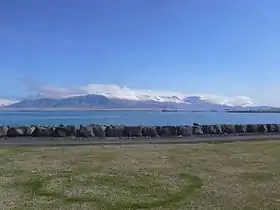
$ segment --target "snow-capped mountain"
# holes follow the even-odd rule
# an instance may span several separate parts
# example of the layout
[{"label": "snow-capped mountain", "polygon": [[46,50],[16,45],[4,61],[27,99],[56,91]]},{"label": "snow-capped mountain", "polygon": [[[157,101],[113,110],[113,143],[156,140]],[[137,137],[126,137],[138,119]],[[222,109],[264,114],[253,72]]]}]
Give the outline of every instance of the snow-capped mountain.
[{"label": "snow-capped mountain", "polygon": [[129,99],[125,99],[114,97],[107,97],[103,95],[91,94],[86,95],[78,96],[63,98],[47,98],[27,99],[10,105],[9,108],[74,108],[94,108],[117,109],[174,109],[197,110],[221,110],[230,109],[233,107],[223,104],[218,104],[212,103],[198,96],[186,97],[182,99],[175,97],[146,97],[138,98],[134,100]]},{"label": "snow-capped mountain", "polygon": [[41,86],[34,91],[35,94],[29,96],[23,100],[5,103],[6,106],[13,108],[60,108],[64,107],[91,108],[111,108],[144,109],[152,109],[156,108],[167,109],[207,110],[220,110],[229,109],[237,107],[240,108],[252,106],[252,100],[245,96],[239,96],[227,97],[208,94],[190,94],[178,92],[164,91],[140,90],[131,89],[126,87],[122,87],[115,85],[91,84],[83,87],[73,88],[59,88],[51,86]]},{"label": "snow-capped mountain", "polygon": [[211,94],[191,93],[193,94],[188,93],[169,91],[142,90],[137,89],[133,89],[126,87],[121,87],[117,85],[111,84],[88,84],[90,85],[80,87],[68,88],[60,88],[52,86],[42,86],[38,87],[33,91],[37,93],[31,98],[36,99],[36,95],[40,98],[54,98],[58,99],[67,98],[78,96],[84,96],[92,94],[95,95],[101,95],[107,98],[112,99],[128,100],[141,101],[150,101],[168,103],[189,103],[185,99],[193,96],[198,97],[200,100],[216,104],[232,106],[248,106],[252,105],[252,100],[245,96],[232,96],[228,97]]}]

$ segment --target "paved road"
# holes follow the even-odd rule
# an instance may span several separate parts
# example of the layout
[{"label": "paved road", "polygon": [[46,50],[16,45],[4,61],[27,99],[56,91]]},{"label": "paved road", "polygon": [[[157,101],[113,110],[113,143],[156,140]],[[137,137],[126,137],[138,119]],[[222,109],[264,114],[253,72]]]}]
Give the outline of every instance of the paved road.
[{"label": "paved road", "polygon": [[23,137],[15,138],[4,138],[0,139],[0,147],[3,146],[67,146],[90,145],[113,145],[136,144],[186,144],[209,143],[223,143],[243,141],[255,141],[276,140],[280,140],[280,135],[274,135],[263,135],[241,136],[227,136],[205,137],[200,137],[178,138],[157,138],[151,139],[153,138],[147,139],[142,138],[128,139],[99,139],[101,140],[95,139],[85,139],[63,138],[27,138]]}]

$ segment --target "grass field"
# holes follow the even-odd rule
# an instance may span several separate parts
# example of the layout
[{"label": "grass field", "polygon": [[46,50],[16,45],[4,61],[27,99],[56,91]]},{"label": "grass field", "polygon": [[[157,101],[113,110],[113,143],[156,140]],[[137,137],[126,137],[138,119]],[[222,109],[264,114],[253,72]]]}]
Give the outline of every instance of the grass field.
[{"label": "grass field", "polygon": [[0,192],[0,209],[135,209],[223,209],[227,210],[236,209],[280,209],[280,141],[270,141],[266,142],[257,142],[218,144],[172,145],[101,146],[59,147],[41,147],[0,148],[0,165],[1,169]]}]

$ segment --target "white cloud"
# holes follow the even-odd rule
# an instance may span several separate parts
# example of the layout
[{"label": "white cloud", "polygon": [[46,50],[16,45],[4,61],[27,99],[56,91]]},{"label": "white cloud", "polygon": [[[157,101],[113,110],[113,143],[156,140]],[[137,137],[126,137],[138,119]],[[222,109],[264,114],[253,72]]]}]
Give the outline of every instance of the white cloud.
[{"label": "white cloud", "polygon": [[51,86],[41,86],[36,88],[38,93],[44,97],[57,98],[61,98],[81,95],[92,94],[98,94],[103,95],[110,98],[117,98],[133,100],[151,100],[165,102],[183,102],[184,97],[193,96],[200,96],[204,100],[206,100],[212,103],[229,105],[236,106],[245,106],[253,104],[252,99],[246,96],[235,96],[231,97],[223,96],[219,96],[214,94],[196,93],[190,93],[174,92],[166,91],[144,90],[136,90],[125,87],[121,87],[117,85],[111,84],[90,84],[85,86],[73,88],[62,88]]},{"label": "white cloud", "polygon": [[201,94],[201,95],[204,99],[209,101],[213,103],[219,104],[223,104],[233,106],[244,106],[253,105],[253,100],[250,98],[246,96],[237,96],[231,97],[221,96],[205,94]]},{"label": "white cloud", "polygon": [[52,98],[59,98],[75,96],[80,95],[86,94],[86,91],[82,88],[62,88],[51,86],[41,86],[37,88],[38,89],[34,91],[38,92],[41,95]]}]

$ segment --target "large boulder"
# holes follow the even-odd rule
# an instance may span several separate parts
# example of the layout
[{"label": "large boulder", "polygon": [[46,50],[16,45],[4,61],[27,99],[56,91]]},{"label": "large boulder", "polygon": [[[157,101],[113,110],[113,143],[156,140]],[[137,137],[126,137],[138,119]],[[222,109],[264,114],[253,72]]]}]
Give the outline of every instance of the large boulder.
[{"label": "large boulder", "polygon": [[156,128],[155,126],[144,126],[142,129],[142,135],[146,137],[157,137],[157,133]]},{"label": "large boulder", "polygon": [[9,137],[15,137],[28,136],[32,136],[33,133],[35,129],[33,126],[12,126],[8,128],[7,135]]},{"label": "large boulder", "polygon": [[212,128],[214,133],[215,134],[222,134],[223,133],[221,125],[217,124],[215,126],[214,124]]},{"label": "large boulder", "polygon": [[178,134],[177,135],[177,130],[176,126],[158,126],[156,127],[157,133],[160,136],[177,136]]},{"label": "large boulder", "polygon": [[234,126],[236,133],[246,133],[246,129],[247,129],[246,125],[241,124],[238,124],[234,125]]},{"label": "large boulder", "polygon": [[194,132],[191,132],[195,135],[203,135],[203,131],[201,126],[199,125],[195,125],[193,126],[192,127],[192,131]]},{"label": "large boulder", "polygon": [[203,134],[210,134],[210,126],[212,125],[202,125],[201,127]]},{"label": "large boulder", "polygon": [[276,127],[277,127],[277,131],[275,132],[280,132],[280,124],[277,124]]},{"label": "large boulder", "polygon": [[32,132],[32,136],[37,137],[51,137],[53,132],[54,128],[49,126],[36,126],[33,133]]},{"label": "large boulder", "polygon": [[268,132],[280,132],[280,128],[279,130],[280,126],[277,124],[267,124],[266,127],[267,125]]},{"label": "large boulder", "polygon": [[122,134],[126,137],[141,137],[142,135],[142,126],[125,126],[124,129],[124,133]]},{"label": "large boulder", "polygon": [[116,126],[107,126],[105,131],[106,133],[106,137],[123,137],[124,127],[125,126],[118,125]]},{"label": "large boulder", "polygon": [[246,127],[246,132],[249,133],[254,133],[258,132],[258,125],[254,124],[247,124]]},{"label": "large boulder", "polygon": [[101,138],[105,138],[106,136],[106,131],[105,133],[106,127],[107,126],[101,125],[91,125],[93,132],[95,136]]},{"label": "large boulder", "polygon": [[268,132],[268,129],[266,125],[264,124],[260,124],[258,125],[257,126],[257,131],[261,133],[265,133]]},{"label": "large boulder", "polygon": [[156,131],[158,136],[161,136],[163,132],[162,129],[163,131],[163,126],[156,126]]},{"label": "large boulder", "polygon": [[179,126],[178,125],[177,130],[178,135],[183,136],[191,136],[192,134],[192,127],[190,126]]},{"label": "large boulder", "polygon": [[35,126],[26,126],[26,134],[25,132],[26,136],[32,136],[34,131],[35,131]]},{"label": "large boulder", "polygon": [[59,125],[61,126],[54,127],[54,129],[52,133],[52,136],[55,137],[65,137],[76,136],[76,130],[77,130],[75,126],[71,125],[65,125],[67,126]]},{"label": "large boulder", "polygon": [[4,137],[7,136],[8,128],[7,126],[0,126],[0,137]]},{"label": "large boulder", "polygon": [[86,126],[80,125],[78,129],[76,131],[76,137],[86,137],[86,138],[90,137],[94,137],[95,135],[91,126]]},{"label": "large boulder", "polygon": [[221,125],[222,131],[222,132],[227,134],[231,134],[235,133],[235,129],[234,125],[230,124],[223,124],[225,125]]},{"label": "large boulder", "polygon": [[222,130],[220,125],[202,125],[202,130],[204,134],[222,134]]}]

